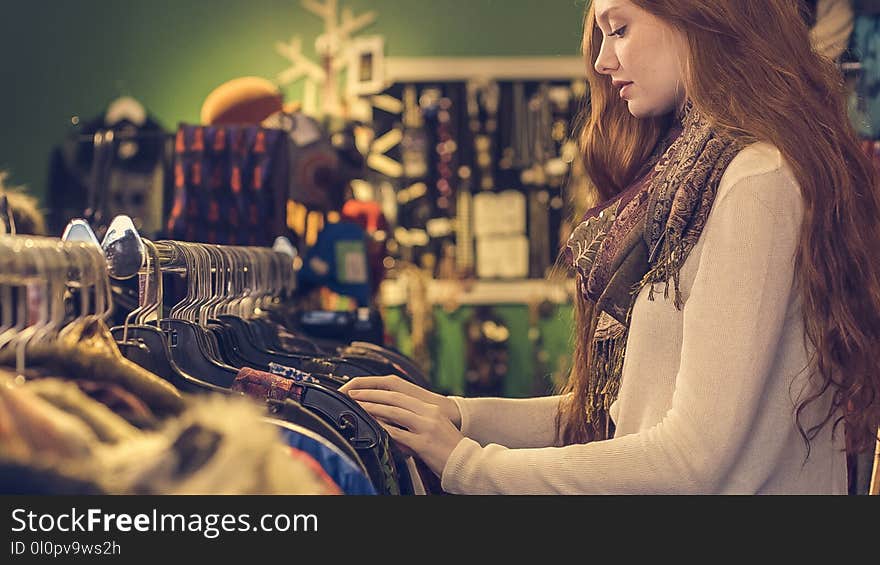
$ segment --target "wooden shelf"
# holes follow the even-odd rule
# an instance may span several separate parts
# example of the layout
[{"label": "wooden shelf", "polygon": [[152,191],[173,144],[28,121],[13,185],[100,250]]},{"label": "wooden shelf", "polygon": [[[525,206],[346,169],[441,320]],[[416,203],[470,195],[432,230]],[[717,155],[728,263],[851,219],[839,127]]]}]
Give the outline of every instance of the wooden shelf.
[{"label": "wooden shelf", "polygon": [[[432,280],[428,286],[428,300],[433,304],[487,305],[500,304],[525,304],[547,300],[559,304],[570,303],[575,287],[573,280],[569,281],[552,282],[542,279],[523,279],[506,281],[475,281],[468,283],[460,281]],[[385,280],[379,290],[383,306],[399,306],[408,302],[408,294],[404,283],[398,280]]]}]

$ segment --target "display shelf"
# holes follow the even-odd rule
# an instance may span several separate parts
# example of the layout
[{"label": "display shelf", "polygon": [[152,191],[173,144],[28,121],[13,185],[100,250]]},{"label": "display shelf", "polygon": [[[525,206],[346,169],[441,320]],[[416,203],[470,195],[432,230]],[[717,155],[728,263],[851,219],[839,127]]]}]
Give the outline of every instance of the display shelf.
[{"label": "display shelf", "polygon": [[[543,279],[523,279],[506,281],[481,281],[433,280],[428,283],[427,300],[433,304],[483,305],[506,304],[527,304],[546,300],[558,304],[570,303],[574,290],[574,280],[566,280],[557,282]],[[380,291],[382,305],[389,307],[404,305],[408,300],[406,284],[399,280],[390,279],[383,282]]]}]

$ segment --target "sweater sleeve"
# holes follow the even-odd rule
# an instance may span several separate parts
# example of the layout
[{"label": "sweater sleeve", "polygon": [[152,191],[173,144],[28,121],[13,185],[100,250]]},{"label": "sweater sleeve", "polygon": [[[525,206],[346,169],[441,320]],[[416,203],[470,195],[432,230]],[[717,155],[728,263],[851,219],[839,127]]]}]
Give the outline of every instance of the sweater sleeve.
[{"label": "sweater sleeve", "polygon": [[461,414],[461,432],[483,446],[493,443],[512,448],[548,447],[556,445],[556,419],[561,396],[548,396],[525,399],[495,398],[472,398],[450,397],[457,405]]},{"label": "sweater sleeve", "polygon": [[[446,492],[465,494],[567,494],[716,493],[744,447],[770,374],[794,284],[794,258],[804,208],[798,186],[789,175],[778,169],[738,179],[717,197],[702,235],[703,245],[691,291],[683,309],[682,352],[670,409],[657,425],[628,435],[594,443],[536,449],[512,449],[494,444],[482,447],[471,438],[463,438],[451,454],[442,474],[442,486]],[[790,425],[790,412],[779,410],[779,429]]]}]

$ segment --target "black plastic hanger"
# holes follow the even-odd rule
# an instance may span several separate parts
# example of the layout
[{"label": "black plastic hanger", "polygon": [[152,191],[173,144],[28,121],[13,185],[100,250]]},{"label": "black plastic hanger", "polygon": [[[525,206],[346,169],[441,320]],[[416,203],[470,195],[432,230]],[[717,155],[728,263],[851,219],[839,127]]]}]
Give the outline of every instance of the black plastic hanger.
[{"label": "black plastic hanger", "polygon": [[[228,390],[204,380],[194,377],[180,368],[174,360],[168,347],[166,334],[157,327],[146,325],[130,325],[126,330],[123,326],[112,327],[111,332],[121,351],[126,358],[170,382],[182,391],[194,393],[203,392],[228,392]],[[127,332],[127,340],[123,337]]]},{"label": "black plastic hanger", "polygon": [[292,400],[279,401],[275,400],[269,400],[266,405],[271,415],[270,420],[277,420],[307,430],[311,435],[319,437],[337,449],[354,463],[363,473],[368,475],[368,472],[361,458],[353,447],[331,426],[311,411]]},{"label": "black plastic hanger", "polygon": [[377,422],[355,402],[346,396],[322,386],[302,381],[298,386],[294,401],[320,417],[334,428],[356,451],[365,465],[369,478],[380,493],[389,494],[400,494],[400,477],[391,448],[390,438]]},{"label": "black plastic hanger", "polygon": [[[158,327],[145,324],[144,321],[148,315],[154,312],[161,318],[163,292],[158,253],[154,244],[148,240],[142,240],[142,245],[130,245],[122,247],[139,250],[143,249],[145,253],[144,260],[139,262],[145,266],[140,273],[142,277],[146,299],[144,305],[137,308],[126,317],[124,325],[112,328],[111,332],[120,350],[126,358],[174,384],[178,388],[186,392],[223,392],[222,388],[193,376],[180,368],[175,362],[169,349],[166,336]],[[113,232],[116,237],[138,237],[135,231],[129,229],[127,233]],[[124,225],[114,220],[114,225],[108,233]]]}]

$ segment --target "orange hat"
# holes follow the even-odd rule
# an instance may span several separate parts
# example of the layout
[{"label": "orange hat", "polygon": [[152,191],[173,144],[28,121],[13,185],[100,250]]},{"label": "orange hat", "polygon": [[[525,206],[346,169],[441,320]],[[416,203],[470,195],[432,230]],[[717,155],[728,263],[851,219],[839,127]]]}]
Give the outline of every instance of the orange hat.
[{"label": "orange hat", "polygon": [[211,92],[205,100],[201,110],[201,121],[203,125],[258,124],[271,115],[283,110],[283,96],[277,86],[268,80],[258,77],[241,77],[229,81],[221,85]]}]

